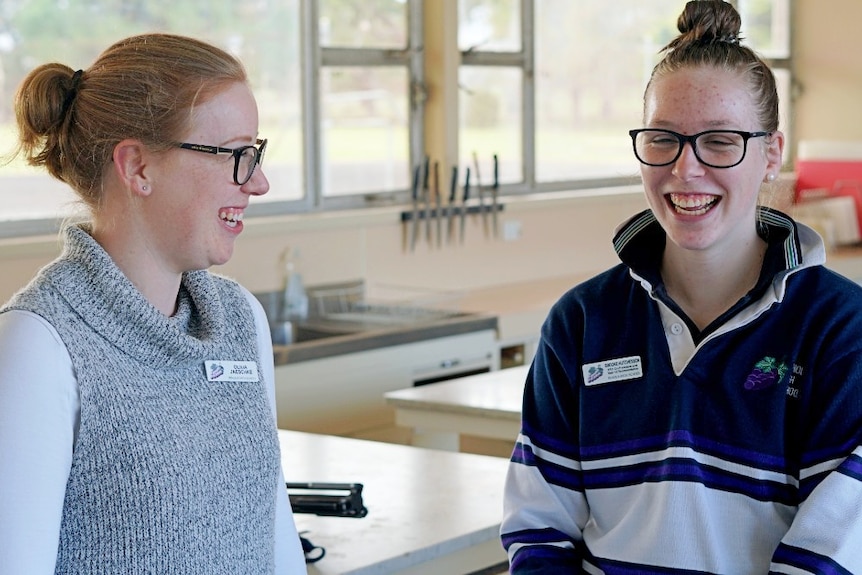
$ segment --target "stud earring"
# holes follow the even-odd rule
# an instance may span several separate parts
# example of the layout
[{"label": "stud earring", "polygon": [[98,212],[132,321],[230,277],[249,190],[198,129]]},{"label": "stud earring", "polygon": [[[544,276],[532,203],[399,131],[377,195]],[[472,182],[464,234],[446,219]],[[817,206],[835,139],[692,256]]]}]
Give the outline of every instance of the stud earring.
[{"label": "stud earring", "polygon": [[148,192],[149,187],[147,185],[143,185],[141,189],[146,192],[147,190]]},{"label": "stud earring", "polygon": [[773,173],[768,173],[766,176],[766,181],[771,183],[772,182],[776,179],[776,175]]}]

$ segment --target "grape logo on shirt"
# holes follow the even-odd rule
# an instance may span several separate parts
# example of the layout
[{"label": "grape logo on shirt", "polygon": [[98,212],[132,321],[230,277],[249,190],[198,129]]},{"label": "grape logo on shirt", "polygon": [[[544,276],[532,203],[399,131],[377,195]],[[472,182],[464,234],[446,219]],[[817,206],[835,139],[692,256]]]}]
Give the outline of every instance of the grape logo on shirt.
[{"label": "grape logo on shirt", "polygon": [[790,368],[784,361],[779,361],[773,357],[766,356],[755,364],[754,369],[747,377],[744,383],[745,390],[761,390],[776,384],[783,380]]}]

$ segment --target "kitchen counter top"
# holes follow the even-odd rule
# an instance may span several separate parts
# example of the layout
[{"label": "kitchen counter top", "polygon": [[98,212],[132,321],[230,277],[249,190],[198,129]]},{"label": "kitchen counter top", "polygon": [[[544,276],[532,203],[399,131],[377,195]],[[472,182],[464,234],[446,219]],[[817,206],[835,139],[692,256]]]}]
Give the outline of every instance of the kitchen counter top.
[{"label": "kitchen counter top", "polygon": [[325,549],[325,558],[309,566],[309,575],[381,575],[394,573],[416,575],[462,574],[497,565],[507,560],[499,539],[504,479],[508,462],[503,458],[450,452],[332,436],[279,430],[283,468],[287,482],[363,483],[363,501],[369,512],[364,518],[324,517],[307,514],[294,514],[298,530],[314,544]]},{"label": "kitchen counter top", "polygon": [[462,434],[507,441],[514,445],[520,430],[523,392],[529,366],[525,365],[414,387],[384,393],[385,401],[396,409],[396,424],[413,429],[413,445],[457,451],[460,447],[460,438]]},{"label": "kitchen counter top", "polygon": [[495,419],[504,419],[520,424],[523,390],[529,367],[524,365],[458,378],[417,387],[406,388],[386,393],[384,396],[390,405],[421,411],[446,412],[456,414],[464,414]]}]

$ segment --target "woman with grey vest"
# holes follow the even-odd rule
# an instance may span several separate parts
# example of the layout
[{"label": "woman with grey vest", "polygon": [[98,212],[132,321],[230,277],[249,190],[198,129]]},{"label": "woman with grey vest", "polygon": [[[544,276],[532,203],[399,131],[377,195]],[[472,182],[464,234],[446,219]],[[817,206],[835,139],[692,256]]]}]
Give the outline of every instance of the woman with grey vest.
[{"label": "woman with grey vest", "polygon": [[90,210],[87,222],[65,226],[63,252],[0,310],[0,571],[4,574],[297,574],[307,572],[282,477],[275,416],[272,351],[263,309],[245,288],[206,269],[229,261],[251,197],[265,194],[270,186],[260,166],[266,142],[258,138],[258,110],[241,63],[220,49],[189,38],[158,34],[126,38],[107,49],[89,69],[75,71],[62,64],[45,64],[32,71],[19,88],[15,102],[20,154],[70,186]]}]

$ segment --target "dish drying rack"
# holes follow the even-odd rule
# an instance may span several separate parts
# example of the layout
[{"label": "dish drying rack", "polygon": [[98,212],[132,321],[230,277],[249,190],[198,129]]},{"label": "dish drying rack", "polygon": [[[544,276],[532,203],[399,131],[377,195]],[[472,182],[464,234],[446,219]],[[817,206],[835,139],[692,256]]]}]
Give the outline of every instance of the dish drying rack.
[{"label": "dish drying rack", "polygon": [[[421,298],[399,299],[385,299],[369,300],[365,282],[356,281],[309,288],[307,291],[309,299],[309,314],[322,319],[345,321],[359,321],[369,323],[413,323],[438,320],[455,315],[459,312],[452,303],[453,294],[439,293],[429,296],[426,291]],[[406,288],[400,288],[401,293]]]}]

